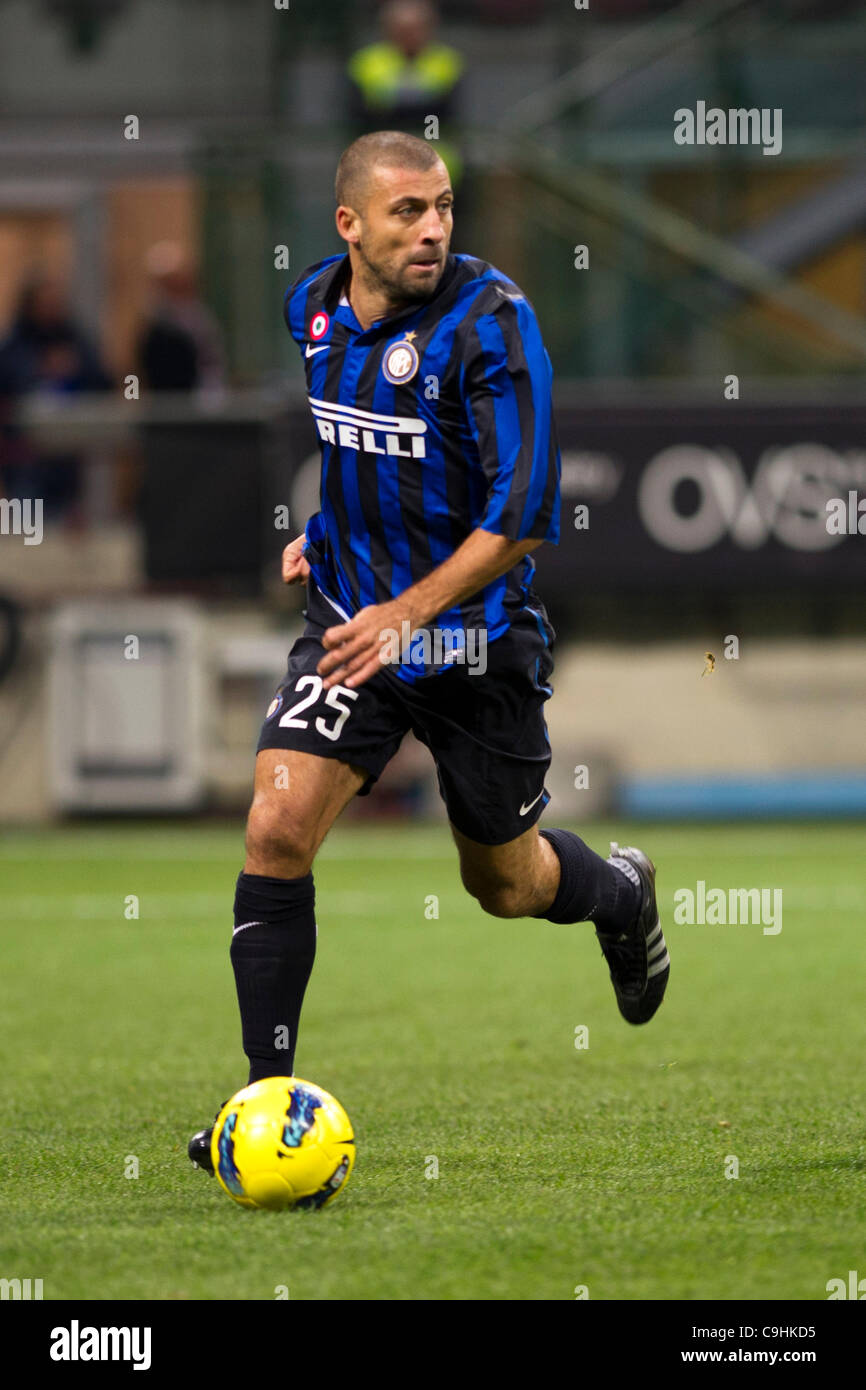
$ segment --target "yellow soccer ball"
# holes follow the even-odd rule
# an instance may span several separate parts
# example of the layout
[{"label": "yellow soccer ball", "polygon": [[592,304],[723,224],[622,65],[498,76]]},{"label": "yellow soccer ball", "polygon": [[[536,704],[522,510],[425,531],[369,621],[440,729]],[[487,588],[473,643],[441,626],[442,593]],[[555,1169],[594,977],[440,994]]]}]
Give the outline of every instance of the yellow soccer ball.
[{"label": "yellow soccer ball", "polygon": [[213,1127],[211,1153],[215,1174],[223,1190],[241,1206],[279,1210],[291,1207],[320,1208],[332,1201],[345,1185],[354,1166],[355,1144],[351,1123],[343,1107],[333,1096],[316,1085],[296,1077],[270,1077],[241,1089],[221,1110]]}]

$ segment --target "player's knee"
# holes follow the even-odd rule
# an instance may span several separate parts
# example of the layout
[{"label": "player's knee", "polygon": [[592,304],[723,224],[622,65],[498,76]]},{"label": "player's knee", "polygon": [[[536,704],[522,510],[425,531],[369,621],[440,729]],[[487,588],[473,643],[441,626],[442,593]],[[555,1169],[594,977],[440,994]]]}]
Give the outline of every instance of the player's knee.
[{"label": "player's knee", "polygon": [[284,877],[301,877],[311,870],[317,847],[308,819],[299,814],[297,808],[274,805],[269,799],[255,798],[248,817],[246,837],[247,860],[256,864],[258,872]]},{"label": "player's knee", "polygon": [[525,891],[520,884],[506,879],[490,879],[476,880],[464,876],[464,883],[469,893],[476,898],[483,910],[490,915],[502,918],[515,918],[526,915],[527,903]]}]

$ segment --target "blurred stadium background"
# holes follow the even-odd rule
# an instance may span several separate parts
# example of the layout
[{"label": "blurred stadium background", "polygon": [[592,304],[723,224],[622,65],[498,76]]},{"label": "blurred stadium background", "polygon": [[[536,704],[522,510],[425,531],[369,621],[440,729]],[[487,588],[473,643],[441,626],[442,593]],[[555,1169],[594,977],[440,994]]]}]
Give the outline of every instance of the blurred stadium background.
[{"label": "blurred stadium background", "polygon": [[[827,533],[826,500],[866,492],[866,86],[866,11],[856,2],[593,0],[587,12],[564,0],[451,0],[437,9],[317,0],[27,0],[2,0],[0,59],[0,821],[37,826],[79,815],[242,814],[251,792],[255,736],[301,619],[301,595],[279,583],[279,554],[316,508],[316,449],[298,359],[281,319],[283,290],[304,266],[342,248],[333,227],[332,175],[339,152],[361,129],[402,125],[420,134],[433,113],[458,186],[454,249],[489,258],[524,288],[536,307],[554,367],[563,471],[562,543],[538,556],[538,584],[558,633],[556,692],[550,704],[552,810],[563,818],[860,815],[866,808],[864,537]],[[708,106],[783,110],[783,149],[675,143],[675,110]],[[428,754],[410,739],[357,817],[442,817]],[[387,38],[428,55],[420,93],[389,87]],[[44,500],[44,537],[24,534],[33,498]]]}]

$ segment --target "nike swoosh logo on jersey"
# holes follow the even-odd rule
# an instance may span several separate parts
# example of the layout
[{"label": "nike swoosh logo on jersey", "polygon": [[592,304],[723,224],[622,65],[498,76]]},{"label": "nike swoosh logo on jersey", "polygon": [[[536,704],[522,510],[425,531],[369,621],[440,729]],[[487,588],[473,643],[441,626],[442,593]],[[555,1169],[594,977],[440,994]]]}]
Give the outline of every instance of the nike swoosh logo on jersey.
[{"label": "nike swoosh logo on jersey", "polygon": [[544,793],[544,787],[542,789],[533,801],[526,805],[522,805],[519,812],[521,816],[527,814],[538,801]]},{"label": "nike swoosh logo on jersey", "polygon": [[309,358],[317,353],[327,350],[330,344],[326,344],[314,347],[311,343],[307,343],[306,347],[305,356]]}]

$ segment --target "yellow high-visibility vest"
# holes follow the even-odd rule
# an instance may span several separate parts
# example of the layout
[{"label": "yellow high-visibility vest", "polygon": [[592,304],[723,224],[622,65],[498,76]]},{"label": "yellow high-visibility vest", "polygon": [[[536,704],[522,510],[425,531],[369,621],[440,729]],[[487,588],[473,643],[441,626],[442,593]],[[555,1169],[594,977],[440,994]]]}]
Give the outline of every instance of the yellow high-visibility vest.
[{"label": "yellow high-visibility vest", "polygon": [[361,48],[351,58],[348,65],[348,74],[359,86],[368,107],[386,110],[401,89],[414,88],[420,93],[435,96],[445,94],[455,85],[463,70],[463,59],[457,51],[445,45],[431,44],[410,60],[395,46],[385,41]]}]

